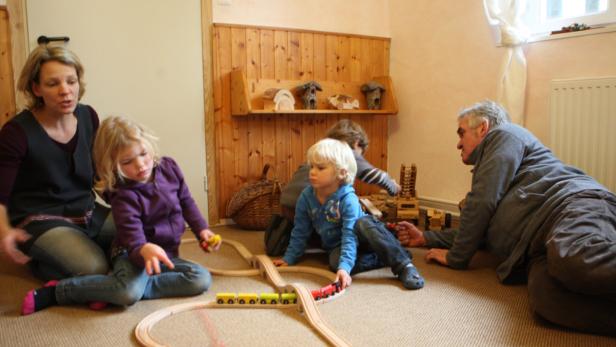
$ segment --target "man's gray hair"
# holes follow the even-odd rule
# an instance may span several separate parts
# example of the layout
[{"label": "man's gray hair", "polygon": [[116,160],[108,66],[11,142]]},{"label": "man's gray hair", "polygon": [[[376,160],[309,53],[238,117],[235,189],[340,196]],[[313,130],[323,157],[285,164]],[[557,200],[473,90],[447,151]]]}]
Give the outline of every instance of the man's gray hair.
[{"label": "man's gray hair", "polygon": [[510,118],[506,110],[499,104],[490,100],[486,100],[479,102],[472,106],[461,111],[458,116],[458,122],[464,118],[468,118],[468,126],[471,128],[475,128],[481,124],[482,122],[487,120],[489,123],[490,130],[504,124],[510,123]]}]

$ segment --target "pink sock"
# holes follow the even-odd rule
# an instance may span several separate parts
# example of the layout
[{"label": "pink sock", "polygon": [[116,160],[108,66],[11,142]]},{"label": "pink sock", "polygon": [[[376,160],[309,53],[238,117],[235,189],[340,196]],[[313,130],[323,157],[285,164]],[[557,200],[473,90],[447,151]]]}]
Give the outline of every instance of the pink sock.
[{"label": "pink sock", "polygon": [[[46,305],[37,308],[35,297],[37,289],[32,290],[28,291],[24,298],[22,305],[22,315],[28,315],[48,306]],[[59,281],[55,280],[51,280],[44,284],[43,288],[55,287]],[[55,298],[52,299],[55,301]]]}]

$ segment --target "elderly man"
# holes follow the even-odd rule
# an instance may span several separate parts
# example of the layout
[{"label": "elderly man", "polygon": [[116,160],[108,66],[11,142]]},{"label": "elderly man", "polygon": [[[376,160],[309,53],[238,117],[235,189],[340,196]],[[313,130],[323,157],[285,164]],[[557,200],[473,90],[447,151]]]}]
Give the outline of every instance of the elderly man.
[{"label": "elderly man", "polygon": [[430,246],[426,259],[457,269],[467,268],[472,257],[481,246],[499,258],[497,276],[504,283],[513,283],[527,280],[531,307],[537,314],[554,323],[587,332],[616,335],[616,196],[580,170],[563,164],[526,129],[510,123],[506,111],[499,105],[490,101],[484,101],[462,111],[458,118],[458,146],[464,164],[473,165],[472,186],[462,211],[459,230],[448,230],[440,232],[420,231],[409,223],[400,223],[398,237],[404,246]]}]

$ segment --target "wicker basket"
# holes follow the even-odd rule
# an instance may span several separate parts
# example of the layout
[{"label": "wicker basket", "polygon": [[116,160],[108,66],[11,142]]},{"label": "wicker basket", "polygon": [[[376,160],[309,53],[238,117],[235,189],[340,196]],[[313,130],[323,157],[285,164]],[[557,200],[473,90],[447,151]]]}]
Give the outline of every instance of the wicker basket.
[{"label": "wicker basket", "polygon": [[270,165],[266,164],[263,169],[262,175],[259,181],[245,185],[237,192],[232,197],[227,207],[227,216],[231,217],[241,228],[252,230],[265,230],[273,214],[280,214],[280,202],[281,184],[276,180],[272,181],[267,179],[267,175]]}]

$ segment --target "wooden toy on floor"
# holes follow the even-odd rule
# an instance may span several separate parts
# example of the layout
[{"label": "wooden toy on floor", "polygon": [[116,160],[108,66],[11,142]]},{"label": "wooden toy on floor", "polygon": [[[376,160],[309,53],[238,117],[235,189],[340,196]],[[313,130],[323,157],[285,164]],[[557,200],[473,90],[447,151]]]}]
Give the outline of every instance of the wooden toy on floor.
[{"label": "wooden toy on floor", "polygon": [[207,240],[200,240],[200,245],[204,250],[208,251],[210,246],[211,247],[215,247],[222,242],[222,238],[219,234],[215,234]]},{"label": "wooden toy on floor", "polygon": [[[338,336],[324,321],[316,305],[320,303],[327,302],[345,292],[335,282],[336,274],[324,269],[301,266],[294,266],[276,267],[267,255],[254,255],[239,242],[231,240],[221,240],[223,244],[231,245],[253,268],[242,270],[224,270],[207,268],[213,275],[232,276],[253,276],[260,275],[266,278],[280,294],[278,301],[288,299],[289,304],[267,304],[267,300],[273,300],[269,293],[262,297],[254,293],[218,293],[216,300],[210,301],[192,302],[170,306],[156,311],[145,317],[135,328],[135,335],[140,344],[147,346],[163,346],[149,334],[153,326],[161,320],[173,315],[183,312],[208,308],[273,308],[278,309],[295,308],[299,310],[317,332],[331,344],[335,346],[350,346],[347,342]],[[280,275],[281,272],[298,273],[305,273],[320,276],[329,280],[331,284],[311,292],[303,284],[285,282]],[[290,302],[295,295],[296,305]],[[193,240],[184,240],[183,243],[195,242]],[[223,304],[219,304],[217,300],[223,300]],[[239,300],[243,300],[245,304],[239,304]],[[318,300],[314,300],[316,295],[320,296]],[[262,304],[260,300],[265,300],[266,304]]]}]

